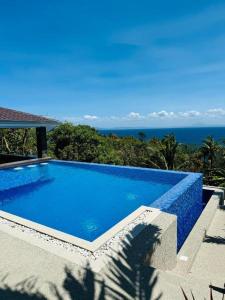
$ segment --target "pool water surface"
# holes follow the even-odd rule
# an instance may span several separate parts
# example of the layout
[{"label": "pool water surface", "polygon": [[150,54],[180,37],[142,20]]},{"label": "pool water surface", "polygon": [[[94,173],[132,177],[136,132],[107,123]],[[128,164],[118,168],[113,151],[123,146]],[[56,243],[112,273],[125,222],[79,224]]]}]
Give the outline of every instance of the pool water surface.
[{"label": "pool water surface", "polygon": [[186,176],[175,176],[172,180],[165,176],[156,177],[146,171],[143,175],[139,168],[133,172],[130,168],[103,167],[101,168],[94,165],[82,164],[73,164],[51,161],[46,163],[24,166],[8,169],[0,170],[0,210],[10,213],[29,220],[61,231],[89,241],[93,241],[125,217],[142,205],[150,206],[156,200],[171,189],[175,185]]}]

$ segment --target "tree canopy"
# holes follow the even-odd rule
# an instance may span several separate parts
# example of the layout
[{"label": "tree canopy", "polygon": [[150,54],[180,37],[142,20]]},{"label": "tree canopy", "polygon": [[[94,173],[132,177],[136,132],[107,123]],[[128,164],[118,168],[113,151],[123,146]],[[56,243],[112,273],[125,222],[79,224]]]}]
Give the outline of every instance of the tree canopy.
[{"label": "tree canopy", "polygon": [[[177,170],[197,172],[203,172],[205,184],[225,186],[225,143],[219,144],[211,137],[206,137],[200,146],[186,145],[177,142],[176,137],[172,134],[167,135],[161,139],[155,138],[147,141],[144,133],[140,132],[138,139],[130,136],[124,137],[119,137],[115,135],[101,135],[96,129],[86,125],[78,125],[76,126],[71,123],[65,122],[49,132],[48,133],[48,154],[56,159],[69,160],[76,160],[86,162],[91,162],[108,164],[138,166],[142,167],[172,170]],[[35,130],[31,129],[0,129],[0,153],[30,155],[35,154],[36,145]]]}]

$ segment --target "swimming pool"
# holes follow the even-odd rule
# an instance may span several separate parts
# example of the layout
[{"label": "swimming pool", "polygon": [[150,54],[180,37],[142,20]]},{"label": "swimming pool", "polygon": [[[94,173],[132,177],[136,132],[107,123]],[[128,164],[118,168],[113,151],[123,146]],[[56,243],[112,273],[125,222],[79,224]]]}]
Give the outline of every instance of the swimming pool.
[{"label": "swimming pool", "polygon": [[197,174],[128,167],[124,167],[74,162],[64,162],[52,160],[47,162],[22,166],[0,170],[0,210],[77,237],[90,242],[96,239],[142,205],[158,208],[164,211],[178,215],[178,248],[182,244],[199,215],[202,207],[202,174]]}]

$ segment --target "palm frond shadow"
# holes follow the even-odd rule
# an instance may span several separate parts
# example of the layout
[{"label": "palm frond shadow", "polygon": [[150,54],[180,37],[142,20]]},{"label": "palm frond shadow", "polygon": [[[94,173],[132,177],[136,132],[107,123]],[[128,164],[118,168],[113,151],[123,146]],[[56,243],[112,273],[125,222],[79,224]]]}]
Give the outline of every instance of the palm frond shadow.
[{"label": "palm frond shadow", "polygon": [[[155,274],[155,270],[149,267],[154,249],[159,243],[159,235],[160,231],[158,227],[151,225],[144,229],[140,227],[144,225],[139,225],[135,227],[134,231],[139,231],[143,229],[142,233],[145,235],[138,236],[134,239],[132,233],[126,236],[123,242],[122,250],[111,257],[112,261],[109,267],[108,274],[108,278],[110,283],[110,288],[109,290],[112,298],[117,299],[138,299],[145,300],[152,299],[152,293],[157,281],[157,275]],[[160,295],[154,299],[161,299],[161,293]]]},{"label": "palm frond shadow", "polygon": [[[92,271],[89,265],[82,269],[75,271],[65,266],[65,277],[61,289],[52,282],[48,283],[50,291],[55,300],[64,300],[66,293],[68,299],[75,300],[98,300],[113,299],[117,300],[122,299],[126,300],[135,299],[146,300],[153,299],[157,300],[161,298],[161,294],[153,298],[153,291],[157,282],[157,275],[153,269],[148,267],[154,248],[159,242],[159,235],[160,231],[158,227],[151,225],[144,229],[141,224],[134,228],[133,233],[127,234],[123,241],[119,251],[113,251],[109,258],[110,260],[105,273],[98,275]],[[12,287],[6,283],[7,275],[0,280],[0,299],[9,300],[48,300],[45,295],[41,293],[37,286],[37,277],[32,277],[27,279]],[[134,238],[134,232],[143,230],[144,236]],[[149,255],[145,256],[148,251]]]},{"label": "palm frond shadow", "polygon": [[224,245],[225,243],[225,238],[224,238],[220,236],[212,236],[206,235],[205,240],[204,238],[204,243],[207,243],[220,244]]},{"label": "palm frond shadow", "polygon": [[[215,299],[214,296],[213,291],[214,291],[219,294],[222,295],[222,298],[219,299],[224,300],[225,298],[225,283],[223,287],[223,288],[215,286],[210,284],[209,287],[209,298],[210,300],[214,300]],[[181,286],[181,290],[183,295],[183,299],[188,300],[197,300],[194,295],[192,291],[190,290],[191,297],[189,298],[187,293],[186,293],[182,287]],[[218,298],[218,294],[216,298],[217,300]],[[207,299],[205,298],[204,298],[205,300]]]},{"label": "palm frond shadow", "polygon": [[13,287],[12,287],[6,283],[8,274],[7,276],[6,274],[5,276],[1,278],[0,289],[0,299],[9,300],[49,300],[38,290],[37,285],[37,278],[35,277],[31,277],[24,280],[18,283]]},{"label": "palm frond shadow", "polygon": [[[64,280],[62,288],[67,293],[68,299],[73,300],[98,300],[102,300],[106,299],[106,293],[105,284],[103,279],[98,279],[95,273],[91,270],[89,266],[83,269],[78,271],[75,275],[72,269],[65,267],[65,272],[66,276]],[[50,288],[52,292],[57,300],[64,300],[64,298],[61,294],[56,286],[52,283],[50,283]]]}]

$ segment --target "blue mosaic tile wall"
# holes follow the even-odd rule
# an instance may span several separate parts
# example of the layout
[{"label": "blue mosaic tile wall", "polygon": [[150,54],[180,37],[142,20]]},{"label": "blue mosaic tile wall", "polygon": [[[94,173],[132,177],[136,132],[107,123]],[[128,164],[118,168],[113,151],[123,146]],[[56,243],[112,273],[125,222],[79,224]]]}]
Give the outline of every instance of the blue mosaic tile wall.
[{"label": "blue mosaic tile wall", "polygon": [[186,239],[200,215],[203,209],[202,192],[202,186],[203,186],[201,174],[187,173],[187,177],[184,179],[165,194],[153,203],[151,206],[161,209],[163,211],[173,214],[177,215],[177,246],[178,252],[181,247]]}]

